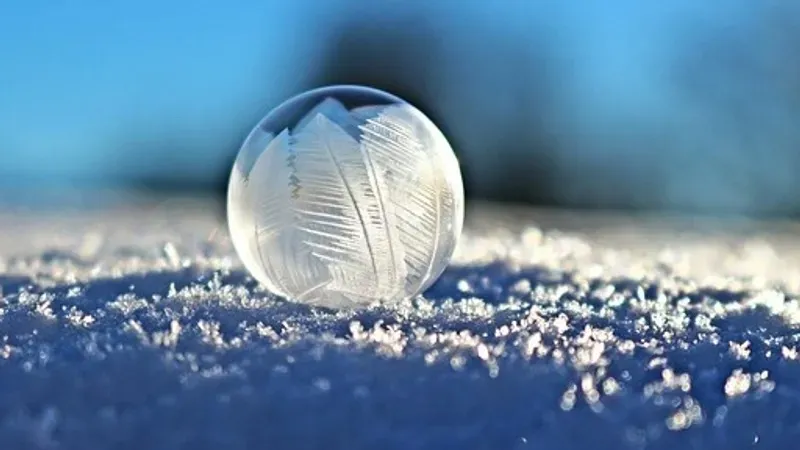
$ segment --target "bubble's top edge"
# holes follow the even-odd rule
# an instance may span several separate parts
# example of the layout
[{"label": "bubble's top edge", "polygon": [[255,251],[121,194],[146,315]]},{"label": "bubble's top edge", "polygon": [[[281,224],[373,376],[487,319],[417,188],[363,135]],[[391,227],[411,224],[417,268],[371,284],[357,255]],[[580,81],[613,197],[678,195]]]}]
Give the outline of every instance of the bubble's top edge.
[{"label": "bubble's top edge", "polygon": [[381,89],[365,85],[355,84],[333,84],[331,85],[324,85],[311,88],[304,91],[303,92],[289,98],[284,103],[292,101],[292,99],[303,96],[310,96],[318,94],[323,91],[339,89],[359,89],[369,91],[374,94],[387,96],[400,103],[409,103],[409,102],[395,94]]}]

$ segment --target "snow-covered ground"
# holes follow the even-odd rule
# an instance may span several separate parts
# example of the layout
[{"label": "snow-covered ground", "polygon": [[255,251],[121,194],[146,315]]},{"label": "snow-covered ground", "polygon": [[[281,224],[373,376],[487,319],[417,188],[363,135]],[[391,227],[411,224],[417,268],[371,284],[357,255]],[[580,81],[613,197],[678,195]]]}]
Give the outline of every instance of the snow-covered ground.
[{"label": "snow-covered ground", "polygon": [[17,205],[4,208],[0,222],[0,448],[116,449],[487,448],[583,449],[796,448],[800,433],[800,365],[797,361],[800,315],[800,227],[794,224],[699,220],[542,211],[474,204],[468,209],[467,226],[451,268],[423,297],[400,305],[341,312],[312,309],[273,298],[248,277],[234,254],[217,203],[178,200],[166,202],[137,201],[24,211]]}]

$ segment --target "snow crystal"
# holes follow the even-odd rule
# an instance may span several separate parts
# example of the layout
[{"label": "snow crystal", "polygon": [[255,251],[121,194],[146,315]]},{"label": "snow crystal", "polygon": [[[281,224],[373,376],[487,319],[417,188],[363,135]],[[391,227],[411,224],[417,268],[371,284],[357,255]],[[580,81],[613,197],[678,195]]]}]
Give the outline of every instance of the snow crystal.
[{"label": "snow crystal", "polygon": [[424,295],[393,305],[377,305],[360,310],[334,311],[290,303],[275,297],[252,280],[238,261],[222,225],[203,201],[45,215],[34,213],[0,215],[0,442],[11,448],[187,448],[339,448],[526,448],[740,448],[757,443],[764,448],[792,448],[800,402],[800,367],[797,363],[800,274],[800,245],[790,225],[730,222],[701,226],[698,222],[520,210],[480,204],[469,210],[466,229],[451,266]]}]

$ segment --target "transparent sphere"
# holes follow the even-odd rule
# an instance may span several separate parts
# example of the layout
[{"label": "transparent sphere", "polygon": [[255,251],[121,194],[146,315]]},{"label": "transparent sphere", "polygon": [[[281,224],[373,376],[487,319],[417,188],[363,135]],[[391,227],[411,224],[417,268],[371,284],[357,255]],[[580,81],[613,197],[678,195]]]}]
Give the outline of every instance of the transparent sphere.
[{"label": "transparent sphere", "polygon": [[312,90],[286,101],[267,115],[250,133],[239,152],[230,178],[228,194],[228,221],[234,247],[249,272],[270,291],[294,301],[335,308],[359,306],[378,301],[396,301],[416,295],[432,284],[442,273],[452,255],[463,225],[464,197],[460,168],[452,149],[439,129],[419,110],[399,98],[379,90],[358,86],[332,86]]}]

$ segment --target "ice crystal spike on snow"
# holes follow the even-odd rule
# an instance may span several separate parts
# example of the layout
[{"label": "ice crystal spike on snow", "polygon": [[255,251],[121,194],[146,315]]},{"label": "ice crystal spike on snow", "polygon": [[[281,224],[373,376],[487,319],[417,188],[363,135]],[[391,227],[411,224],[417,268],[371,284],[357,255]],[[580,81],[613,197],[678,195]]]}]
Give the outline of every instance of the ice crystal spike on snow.
[{"label": "ice crystal spike on snow", "polygon": [[419,110],[392,95],[366,87],[335,86],[313,90],[289,100],[268,114],[253,130],[242,146],[231,175],[228,196],[228,220],[233,243],[242,261],[254,277],[274,293],[295,301],[337,308],[363,305],[378,301],[398,301],[419,294],[439,277],[451,258],[462,227],[464,205],[461,175],[454,153],[439,129]]}]

